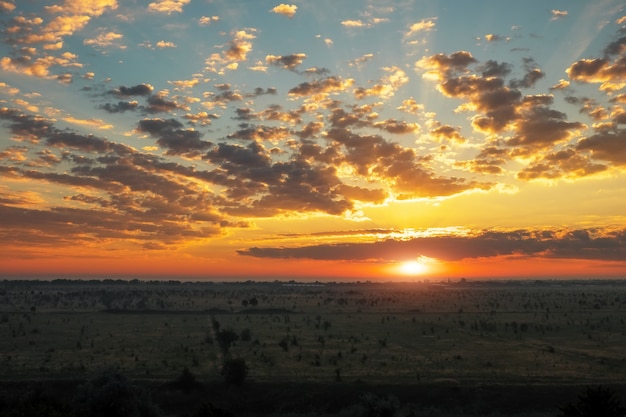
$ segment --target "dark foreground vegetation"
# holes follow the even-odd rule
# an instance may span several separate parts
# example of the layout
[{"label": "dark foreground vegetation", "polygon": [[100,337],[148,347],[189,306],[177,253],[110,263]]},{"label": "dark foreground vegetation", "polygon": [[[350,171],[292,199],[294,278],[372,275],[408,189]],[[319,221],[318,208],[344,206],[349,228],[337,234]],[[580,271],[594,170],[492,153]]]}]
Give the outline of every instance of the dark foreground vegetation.
[{"label": "dark foreground vegetation", "polygon": [[397,284],[357,283],[209,283],[57,280],[53,281],[0,281],[0,416],[434,416],[520,416],[540,417],[623,416],[626,397],[626,281],[563,281],[457,282]]}]

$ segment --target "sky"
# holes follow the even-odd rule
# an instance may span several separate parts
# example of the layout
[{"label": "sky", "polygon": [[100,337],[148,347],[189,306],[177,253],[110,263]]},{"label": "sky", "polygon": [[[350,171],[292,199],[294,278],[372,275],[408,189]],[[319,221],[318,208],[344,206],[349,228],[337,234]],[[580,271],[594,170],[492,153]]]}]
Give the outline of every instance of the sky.
[{"label": "sky", "polygon": [[226,279],[415,280],[477,278],[626,278],[626,8],[622,1],[487,1],[352,1],[130,0],[0,1],[0,277],[40,276]]}]

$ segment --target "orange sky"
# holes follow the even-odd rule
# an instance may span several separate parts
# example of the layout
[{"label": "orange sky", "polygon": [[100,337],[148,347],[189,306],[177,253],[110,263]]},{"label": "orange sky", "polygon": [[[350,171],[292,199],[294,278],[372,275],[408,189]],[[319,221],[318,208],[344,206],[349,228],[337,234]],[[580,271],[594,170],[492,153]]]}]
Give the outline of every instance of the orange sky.
[{"label": "orange sky", "polygon": [[208,279],[431,279],[496,277],[535,278],[626,278],[626,21],[622,1],[580,2],[556,0],[549,5],[486,0],[478,9],[470,2],[458,2],[453,8],[439,2],[272,2],[160,0],[139,4],[109,0],[74,0],[31,2],[0,0],[0,276],[153,277]]}]

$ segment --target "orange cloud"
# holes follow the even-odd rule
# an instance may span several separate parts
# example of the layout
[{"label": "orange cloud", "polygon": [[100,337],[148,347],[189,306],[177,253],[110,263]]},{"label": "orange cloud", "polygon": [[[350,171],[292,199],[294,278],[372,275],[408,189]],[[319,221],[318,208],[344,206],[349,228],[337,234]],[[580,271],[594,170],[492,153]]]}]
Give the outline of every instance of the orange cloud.
[{"label": "orange cloud", "polygon": [[273,13],[280,14],[287,17],[292,18],[294,17],[298,8],[296,5],[290,4],[280,4],[269,10]]},{"label": "orange cloud", "polygon": [[160,1],[153,2],[148,5],[148,10],[152,12],[167,14],[178,13],[182,13],[183,9],[185,5],[189,4],[190,0],[158,0]]}]

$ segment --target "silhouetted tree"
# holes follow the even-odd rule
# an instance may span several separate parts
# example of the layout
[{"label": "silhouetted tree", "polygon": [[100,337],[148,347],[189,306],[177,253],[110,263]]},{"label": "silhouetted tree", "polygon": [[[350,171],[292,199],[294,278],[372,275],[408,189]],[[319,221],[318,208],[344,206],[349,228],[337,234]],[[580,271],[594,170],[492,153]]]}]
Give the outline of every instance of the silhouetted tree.
[{"label": "silhouetted tree", "polygon": [[197,381],[195,375],[192,374],[186,366],[180,375],[177,379],[175,383],[176,388],[183,390],[185,392],[189,392],[191,391],[200,385]]},{"label": "silhouetted tree", "polygon": [[240,338],[234,331],[225,329],[221,329],[216,333],[216,337],[218,344],[224,355],[227,355],[230,348],[232,344]]},{"label": "silhouetted tree", "polygon": [[615,393],[610,389],[601,387],[594,388],[588,387],[584,394],[580,395],[576,404],[570,404],[560,409],[561,412],[560,417],[622,417],[626,416],[626,408],[622,407],[620,401],[615,397]]},{"label": "silhouetted tree", "polygon": [[249,369],[244,358],[232,358],[230,359],[226,359],[222,365],[221,374],[223,376],[226,383],[239,386],[243,384],[247,376]]},{"label": "silhouetted tree", "polygon": [[158,417],[160,413],[157,407],[152,401],[147,393],[134,385],[122,375],[116,372],[108,371],[79,387],[75,403],[81,415],[86,415],[93,417],[125,416],[130,417]]}]

